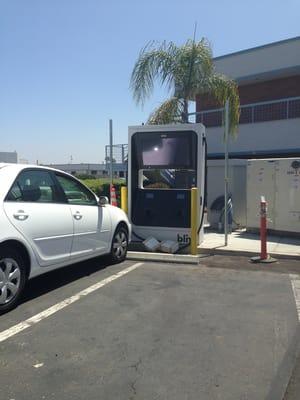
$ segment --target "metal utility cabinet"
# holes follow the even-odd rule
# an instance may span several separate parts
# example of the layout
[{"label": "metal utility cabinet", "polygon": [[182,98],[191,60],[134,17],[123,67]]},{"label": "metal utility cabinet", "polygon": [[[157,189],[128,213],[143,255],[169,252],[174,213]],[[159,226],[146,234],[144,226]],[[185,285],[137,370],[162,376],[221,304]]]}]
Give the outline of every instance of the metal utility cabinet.
[{"label": "metal utility cabinet", "polygon": [[287,159],[259,160],[249,160],[247,166],[247,229],[259,228],[260,221],[259,210],[260,197],[265,196],[268,206],[268,228],[272,230],[285,232],[300,233],[300,159]]}]

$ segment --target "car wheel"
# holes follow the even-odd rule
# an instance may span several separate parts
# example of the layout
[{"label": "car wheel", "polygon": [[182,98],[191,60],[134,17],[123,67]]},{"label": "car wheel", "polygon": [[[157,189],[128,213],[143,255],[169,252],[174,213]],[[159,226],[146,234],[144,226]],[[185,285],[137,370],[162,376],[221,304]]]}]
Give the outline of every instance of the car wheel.
[{"label": "car wheel", "polygon": [[26,271],[24,262],[20,254],[13,249],[8,248],[0,249],[0,315],[10,310],[16,306],[22,294],[26,281]]},{"label": "car wheel", "polygon": [[113,237],[112,242],[110,257],[110,261],[113,263],[123,262],[126,257],[128,245],[128,235],[127,230],[123,226],[119,226],[116,230]]}]

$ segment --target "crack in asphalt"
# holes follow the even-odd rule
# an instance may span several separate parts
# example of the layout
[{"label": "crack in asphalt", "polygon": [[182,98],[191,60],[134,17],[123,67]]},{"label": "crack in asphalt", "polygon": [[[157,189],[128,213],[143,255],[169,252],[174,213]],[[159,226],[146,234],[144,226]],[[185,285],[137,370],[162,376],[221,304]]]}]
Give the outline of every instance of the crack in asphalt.
[{"label": "crack in asphalt", "polygon": [[139,360],[135,363],[129,366],[129,368],[133,368],[135,370],[136,374],[139,374],[140,376],[137,376],[135,380],[134,380],[130,383],[130,387],[133,393],[133,394],[134,395],[130,396],[130,400],[132,400],[136,397],[137,393],[136,384],[139,378],[142,375],[139,369],[142,363],[142,359],[140,357]]}]

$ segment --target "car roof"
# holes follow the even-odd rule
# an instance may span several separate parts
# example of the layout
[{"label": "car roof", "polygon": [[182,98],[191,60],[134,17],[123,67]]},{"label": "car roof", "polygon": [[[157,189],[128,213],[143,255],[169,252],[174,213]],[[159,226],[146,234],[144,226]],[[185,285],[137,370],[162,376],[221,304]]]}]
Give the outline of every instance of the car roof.
[{"label": "car roof", "polygon": [[[2,174],[2,172],[6,168],[10,170],[9,176],[13,176],[11,184],[14,180],[16,175],[17,176],[22,170],[31,169],[35,169],[39,170],[43,169],[46,171],[53,171],[61,173],[67,176],[69,176],[76,180],[80,182],[77,178],[66,172],[61,170],[56,169],[49,167],[38,165],[23,164],[9,163],[0,163],[0,174]],[[6,194],[6,190],[4,190],[2,194],[1,191],[1,185],[0,188],[0,199]],[[97,199],[99,200],[96,194],[90,189],[86,186],[87,189],[96,196]],[[6,173],[4,172],[3,172],[4,175]]]},{"label": "car roof", "polygon": [[24,169],[42,169],[55,171],[64,173],[65,174],[70,175],[63,171],[49,167],[41,166],[42,165],[26,164],[8,163],[0,163],[0,169],[4,168],[8,168],[12,169],[17,173],[18,173]]}]

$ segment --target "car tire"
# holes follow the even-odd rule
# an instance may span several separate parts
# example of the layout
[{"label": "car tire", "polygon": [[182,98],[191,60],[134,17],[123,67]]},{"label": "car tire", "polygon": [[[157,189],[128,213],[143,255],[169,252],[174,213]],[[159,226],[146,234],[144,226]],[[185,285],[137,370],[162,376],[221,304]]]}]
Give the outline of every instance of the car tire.
[{"label": "car tire", "polygon": [[110,262],[116,264],[114,263],[119,263],[125,260],[127,254],[128,242],[128,232],[126,228],[122,225],[121,225],[119,226],[118,226],[115,232],[112,240],[110,256]]},{"label": "car tire", "polygon": [[15,307],[18,303],[23,293],[26,281],[27,280],[25,263],[20,254],[15,250],[8,247],[4,247],[0,249],[0,315],[5,313],[9,311]]}]

